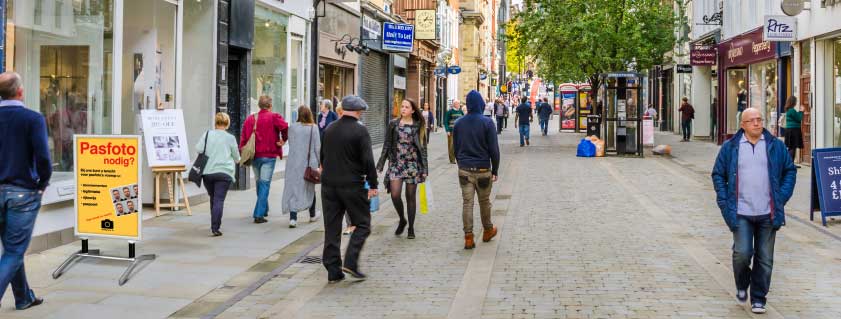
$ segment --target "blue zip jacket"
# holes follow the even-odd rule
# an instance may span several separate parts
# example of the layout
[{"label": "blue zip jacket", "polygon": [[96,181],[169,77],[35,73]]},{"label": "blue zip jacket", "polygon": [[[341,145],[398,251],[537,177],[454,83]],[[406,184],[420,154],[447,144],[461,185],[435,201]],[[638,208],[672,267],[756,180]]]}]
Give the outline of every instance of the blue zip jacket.
[{"label": "blue zip jacket", "polygon": [[[771,218],[775,230],[785,225],[785,214],[784,207],[791,197],[793,193],[796,180],[797,170],[783,142],[772,135],[767,130],[763,130],[766,145],[771,201],[770,206],[772,211]],[[738,209],[738,180],[739,176],[738,166],[739,143],[745,131],[740,129],[733,137],[725,142],[721,147],[711,175],[716,193],[717,202],[724,220],[732,232],[738,227],[737,219]]]},{"label": "blue zip jacket", "polygon": [[459,118],[454,124],[453,133],[453,147],[459,168],[483,168],[491,169],[493,175],[498,175],[500,156],[496,130],[496,126],[490,118],[483,116],[484,106],[484,99],[478,91],[473,90],[467,95],[466,102],[467,102],[468,114]]}]

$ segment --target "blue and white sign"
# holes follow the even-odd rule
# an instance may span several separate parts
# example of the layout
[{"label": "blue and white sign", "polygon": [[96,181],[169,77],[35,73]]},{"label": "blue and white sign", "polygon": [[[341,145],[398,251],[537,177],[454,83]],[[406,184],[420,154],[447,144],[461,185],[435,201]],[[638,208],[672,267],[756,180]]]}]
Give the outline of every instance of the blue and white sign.
[{"label": "blue and white sign", "polygon": [[461,73],[462,70],[461,67],[456,65],[457,66],[450,66],[447,71],[448,71],[448,73],[456,75],[457,74]]},{"label": "blue and white sign", "polygon": [[767,15],[764,17],[763,38],[766,41],[796,41],[796,17],[780,15]]},{"label": "blue and white sign", "polygon": [[833,216],[841,216],[841,148],[827,148],[825,149],[816,149],[812,151],[812,198],[810,219],[813,219],[814,211],[818,210],[821,212],[822,224],[826,226],[826,217]]},{"label": "blue and white sign", "polygon": [[446,73],[446,68],[442,67],[438,67],[434,69],[434,74],[438,76],[444,76]]},{"label": "blue and white sign", "polygon": [[399,52],[412,52],[413,48],[414,32],[414,26],[410,24],[402,24],[385,22],[383,25],[383,44],[382,46],[384,50]]},{"label": "blue and white sign", "polygon": [[481,73],[480,76],[480,80],[486,80],[487,78],[487,74],[485,73]]}]

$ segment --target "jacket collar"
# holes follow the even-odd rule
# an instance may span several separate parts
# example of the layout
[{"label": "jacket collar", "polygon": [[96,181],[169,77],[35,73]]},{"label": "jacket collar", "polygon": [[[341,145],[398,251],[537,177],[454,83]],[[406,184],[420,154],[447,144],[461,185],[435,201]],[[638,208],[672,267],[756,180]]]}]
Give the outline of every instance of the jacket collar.
[{"label": "jacket collar", "polygon": [[[767,129],[763,129],[763,139],[765,140],[767,149],[770,151],[771,145],[778,139],[770,133]],[[739,129],[735,135],[731,139],[732,142],[730,146],[733,147],[738,148],[741,140],[744,136],[744,129]]]}]

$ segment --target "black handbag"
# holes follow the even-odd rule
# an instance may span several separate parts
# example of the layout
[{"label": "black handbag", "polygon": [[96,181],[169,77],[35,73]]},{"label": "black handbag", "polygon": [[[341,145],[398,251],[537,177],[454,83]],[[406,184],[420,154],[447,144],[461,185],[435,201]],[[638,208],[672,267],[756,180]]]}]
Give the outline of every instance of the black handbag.
[{"label": "black handbag", "polygon": [[199,187],[201,187],[202,180],[202,176],[206,165],[208,161],[208,158],[205,153],[206,153],[207,140],[209,137],[209,131],[205,133],[205,138],[204,149],[198,155],[190,170],[188,177],[188,180],[195,183]]}]

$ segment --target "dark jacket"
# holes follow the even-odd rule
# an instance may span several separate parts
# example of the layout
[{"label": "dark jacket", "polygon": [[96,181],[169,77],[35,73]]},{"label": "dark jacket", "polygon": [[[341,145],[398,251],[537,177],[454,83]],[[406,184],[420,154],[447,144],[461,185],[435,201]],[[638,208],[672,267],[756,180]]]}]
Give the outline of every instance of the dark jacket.
[{"label": "dark jacket", "polygon": [[[768,131],[764,129],[763,133],[766,144],[768,171],[771,189],[771,201],[770,206],[772,211],[771,218],[774,229],[778,229],[785,224],[785,214],[784,207],[793,194],[797,173],[796,168],[783,142],[775,137]],[[738,166],[739,144],[745,130],[739,130],[735,135],[721,146],[714,168],[711,175],[716,193],[717,202],[724,220],[732,232],[738,227],[737,219],[739,190],[738,185]]]},{"label": "dark jacket", "polygon": [[484,101],[480,93],[474,90],[468,94],[467,98],[468,114],[462,117],[456,121],[453,130],[453,147],[459,168],[487,168],[491,169],[493,176],[498,174],[500,155],[496,128],[492,120],[483,116],[484,106]]},{"label": "dark jacket", "polygon": [[44,116],[39,113],[26,108],[22,102],[15,100],[7,100],[0,103],[0,151],[0,185],[9,184],[32,190],[43,190],[47,187],[52,174],[52,163],[48,143],[48,136],[46,122]]},{"label": "dark jacket", "polygon": [[378,178],[373,157],[371,139],[367,129],[356,118],[349,116],[344,116],[325,129],[325,133],[320,154],[323,167],[322,176],[322,184],[331,187],[357,187],[361,190],[367,180],[371,189],[378,189]]},{"label": "dark jacket", "polygon": [[[399,129],[400,118],[397,118],[390,121],[387,129],[381,155],[377,164],[377,168],[379,171],[383,170],[386,160],[392,163],[396,162],[398,157]],[[419,164],[420,174],[428,174],[427,149],[425,144],[420,140],[420,134],[414,134],[413,143],[419,152],[419,155],[421,160]],[[420,132],[418,123],[411,124],[416,128],[416,132]]]},{"label": "dark jacket", "polygon": [[324,116],[322,112],[318,112],[317,118],[316,121],[316,125],[318,125],[320,132],[319,132],[322,137],[324,132],[324,131],[330,124],[338,119],[338,115],[333,111],[329,111],[327,116],[326,119],[324,127],[320,126],[321,121]]},{"label": "dark jacket", "polygon": [[553,110],[549,103],[545,102],[541,102],[539,106],[538,111],[538,115],[540,119],[546,120],[550,118],[553,112]]}]

